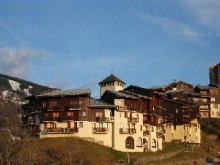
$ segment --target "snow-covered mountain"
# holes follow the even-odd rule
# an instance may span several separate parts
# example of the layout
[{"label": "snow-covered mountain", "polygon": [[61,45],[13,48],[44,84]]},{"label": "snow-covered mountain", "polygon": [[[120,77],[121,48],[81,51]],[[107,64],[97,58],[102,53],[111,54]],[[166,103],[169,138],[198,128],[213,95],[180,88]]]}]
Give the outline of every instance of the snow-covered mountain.
[{"label": "snow-covered mountain", "polygon": [[10,130],[15,136],[21,129],[21,118],[23,111],[20,106],[26,102],[27,101],[23,98],[31,95],[39,93],[46,91],[51,89],[50,88],[45,86],[40,85],[21,79],[13,77],[6,75],[0,74],[0,132],[2,129],[6,129]]},{"label": "snow-covered mountain", "polygon": [[30,96],[30,95],[39,93],[51,89],[48,87],[44,86],[34,83],[21,79],[17,78],[2,74],[0,74],[0,97],[4,100],[9,100],[15,102],[13,103],[18,103],[20,104],[24,102],[24,97]]}]

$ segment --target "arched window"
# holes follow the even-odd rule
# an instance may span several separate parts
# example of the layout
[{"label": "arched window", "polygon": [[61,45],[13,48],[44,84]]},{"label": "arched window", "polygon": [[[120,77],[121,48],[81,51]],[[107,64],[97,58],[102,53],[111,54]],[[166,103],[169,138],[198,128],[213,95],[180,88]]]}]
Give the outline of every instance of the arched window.
[{"label": "arched window", "polygon": [[133,137],[130,136],[126,138],[125,144],[125,148],[130,149],[134,149],[134,141]]},{"label": "arched window", "polygon": [[142,147],[142,138],[138,137],[136,141],[136,146],[138,147]]},{"label": "arched window", "polygon": [[156,140],[154,138],[152,141],[152,148],[156,148]]},{"label": "arched window", "polygon": [[148,141],[144,138],[143,139],[143,143],[144,151],[145,153],[148,149]]}]

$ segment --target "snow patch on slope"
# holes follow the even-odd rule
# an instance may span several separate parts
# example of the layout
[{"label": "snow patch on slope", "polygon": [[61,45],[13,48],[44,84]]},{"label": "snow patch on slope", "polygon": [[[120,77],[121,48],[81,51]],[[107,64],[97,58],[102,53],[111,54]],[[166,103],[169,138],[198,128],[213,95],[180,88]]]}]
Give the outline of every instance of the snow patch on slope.
[{"label": "snow patch on slope", "polygon": [[32,86],[28,86],[28,88],[26,89],[24,89],[25,94],[28,96],[32,95],[31,94],[29,90],[30,89],[34,88]]},{"label": "snow patch on slope", "polygon": [[17,82],[12,80],[8,80],[10,85],[11,85],[11,88],[15,91],[20,90],[20,83]]},{"label": "snow patch on slope", "polygon": [[9,92],[10,91],[6,90],[2,92],[2,94],[3,98],[6,98],[8,96]]}]

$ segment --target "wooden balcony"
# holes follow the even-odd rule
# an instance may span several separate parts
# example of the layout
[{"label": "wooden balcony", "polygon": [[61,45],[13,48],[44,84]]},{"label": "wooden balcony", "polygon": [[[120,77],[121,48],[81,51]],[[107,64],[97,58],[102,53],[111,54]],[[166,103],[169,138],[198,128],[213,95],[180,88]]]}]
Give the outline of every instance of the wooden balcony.
[{"label": "wooden balcony", "polygon": [[55,122],[61,122],[62,121],[61,117],[42,117],[41,120],[43,122],[52,122],[50,121]]},{"label": "wooden balcony", "polygon": [[49,107],[51,106],[43,107],[40,109],[43,111],[63,111],[64,109],[64,107],[60,105],[61,106],[53,106]]},{"label": "wooden balcony", "polygon": [[59,128],[48,128],[41,131],[41,134],[66,134],[77,133],[78,132],[78,128],[61,128],[57,127]]},{"label": "wooden balcony", "polygon": [[96,120],[96,122],[114,122],[114,117],[97,117]]},{"label": "wooden balcony", "polygon": [[106,134],[108,131],[108,129],[103,127],[97,127],[93,128],[93,133],[96,134]]},{"label": "wooden balcony", "polygon": [[144,132],[143,130],[143,136],[146,136],[150,135],[150,131],[145,130]]},{"label": "wooden balcony", "polygon": [[83,105],[75,104],[77,105],[73,105],[65,106],[65,110],[82,110],[83,109]]},{"label": "wooden balcony", "polygon": [[126,118],[128,119],[128,123],[135,123],[139,122],[139,118],[136,118],[132,117],[130,118]]},{"label": "wooden balcony", "polygon": [[151,125],[156,126],[157,125],[156,122],[152,122],[148,120],[144,120],[143,123],[145,125]]},{"label": "wooden balcony", "polygon": [[158,138],[159,138],[163,137],[164,133],[158,132],[156,134]]},{"label": "wooden balcony", "polygon": [[136,129],[134,128],[129,128],[131,129],[127,128],[120,128],[119,131],[120,134],[132,134],[136,133]]},{"label": "wooden balcony", "polygon": [[210,111],[210,108],[205,107],[201,107],[200,106],[199,111]]},{"label": "wooden balcony", "polygon": [[60,118],[62,119],[60,120],[65,121],[73,121],[74,120],[74,116],[64,116]]},{"label": "wooden balcony", "polygon": [[165,133],[165,129],[163,128],[159,128],[161,127],[157,128],[157,132],[160,133],[164,134]]}]

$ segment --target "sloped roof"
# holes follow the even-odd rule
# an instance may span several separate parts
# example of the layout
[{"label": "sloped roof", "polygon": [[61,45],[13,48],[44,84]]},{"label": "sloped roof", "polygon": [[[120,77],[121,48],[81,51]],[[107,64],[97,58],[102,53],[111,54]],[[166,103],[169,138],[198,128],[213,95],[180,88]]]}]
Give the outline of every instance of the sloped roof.
[{"label": "sloped roof", "polygon": [[173,82],[168,85],[167,86],[167,87],[170,86],[178,84],[185,84],[191,87],[193,87],[193,85],[185,82],[183,81],[176,81],[174,82]]},{"label": "sloped roof", "polygon": [[197,86],[195,88],[202,90],[209,90],[213,88],[214,87],[208,86],[195,85]]},{"label": "sloped roof", "polygon": [[90,105],[114,105],[109,103],[108,103],[100,99],[96,99],[92,98],[90,100]]},{"label": "sloped roof", "polygon": [[41,94],[37,95],[37,97],[49,97],[64,96],[69,96],[84,95],[90,95],[91,93],[92,92],[88,89],[73,89],[71,90],[56,90],[49,92],[48,92]]},{"label": "sloped roof", "polygon": [[150,98],[146,96],[133,93],[125,91],[116,91],[108,90],[104,93],[103,97],[105,97],[109,95],[110,96],[112,96],[116,98],[124,98],[135,99],[139,99],[141,98],[146,99],[150,99]]},{"label": "sloped roof", "polygon": [[124,91],[128,91],[134,93],[142,95],[149,96],[151,92],[152,94],[153,90],[141,87],[133,85],[131,85],[129,86],[128,87],[124,89]]},{"label": "sloped roof", "polygon": [[153,86],[146,89],[155,90],[162,90],[167,86]]},{"label": "sloped roof", "polygon": [[183,89],[180,89],[176,90],[169,90],[165,92],[166,94],[173,93],[184,93],[184,90]]},{"label": "sloped roof", "polygon": [[124,82],[113,74],[110,75],[106,78],[100,82],[98,83],[100,84],[112,82],[117,81],[121,82],[125,84],[125,82]]}]

